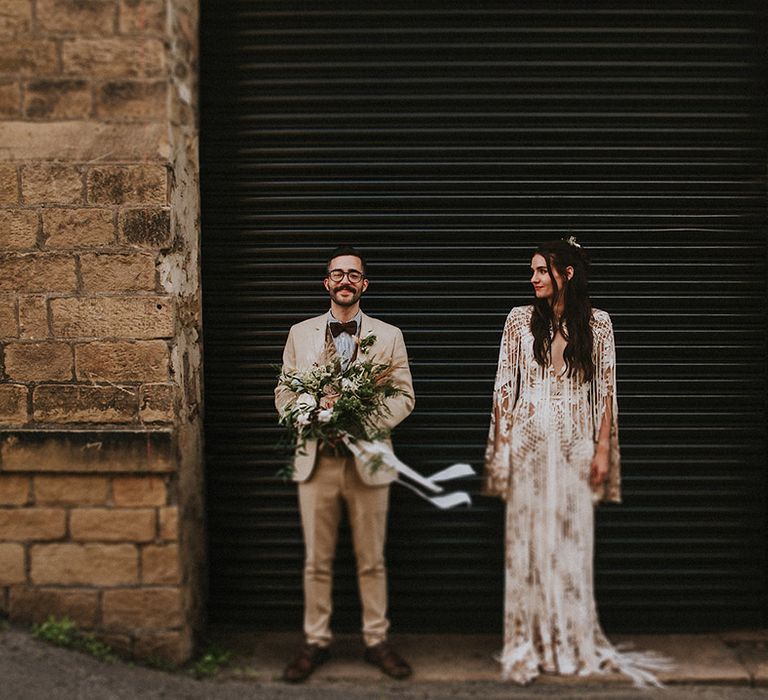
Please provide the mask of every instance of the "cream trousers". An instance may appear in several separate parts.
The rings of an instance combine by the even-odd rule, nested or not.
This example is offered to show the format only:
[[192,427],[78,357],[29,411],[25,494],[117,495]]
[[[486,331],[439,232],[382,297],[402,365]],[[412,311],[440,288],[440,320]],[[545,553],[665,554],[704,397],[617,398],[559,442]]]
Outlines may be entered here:
[[360,478],[351,457],[318,456],[311,478],[298,484],[299,501],[305,546],[304,595],[305,600],[304,631],[307,643],[328,646],[331,640],[330,620],[332,611],[332,569],[343,501],[347,507],[357,567],[358,586],[362,605],[362,631],[366,646],[372,646],[386,639],[389,623],[387,616],[387,589],[384,553],[389,495],[389,486],[366,486]]

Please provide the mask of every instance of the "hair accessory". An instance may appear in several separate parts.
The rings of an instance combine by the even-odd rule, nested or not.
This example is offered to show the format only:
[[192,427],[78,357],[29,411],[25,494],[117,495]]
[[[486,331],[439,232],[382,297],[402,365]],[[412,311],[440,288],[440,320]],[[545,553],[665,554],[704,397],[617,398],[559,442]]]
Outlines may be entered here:
[[565,242],[572,246],[579,248],[581,248],[581,245],[577,242],[576,237],[572,235],[565,239],[564,238]]

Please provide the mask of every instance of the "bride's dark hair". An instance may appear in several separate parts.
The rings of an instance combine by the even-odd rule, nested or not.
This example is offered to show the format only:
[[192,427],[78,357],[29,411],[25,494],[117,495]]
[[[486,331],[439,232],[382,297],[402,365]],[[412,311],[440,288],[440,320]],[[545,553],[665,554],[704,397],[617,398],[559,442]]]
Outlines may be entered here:
[[[588,292],[589,259],[582,247],[574,241],[556,240],[541,244],[535,252],[545,259],[554,292],[552,301],[535,298],[531,320],[531,330],[534,340],[533,348],[535,358],[539,365],[546,366],[551,363],[551,350],[555,324],[567,343],[563,356],[569,378],[576,372],[583,382],[591,381],[594,375],[593,340],[591,329],[592,308]],[[562,315],[556,324],[552,307],[561,299],[564,303]],[[553,267],[562,278],[562,288],[558,287],[553,272]],[[573,268],[572,278],[568,280],[566,270],[569,266]]]

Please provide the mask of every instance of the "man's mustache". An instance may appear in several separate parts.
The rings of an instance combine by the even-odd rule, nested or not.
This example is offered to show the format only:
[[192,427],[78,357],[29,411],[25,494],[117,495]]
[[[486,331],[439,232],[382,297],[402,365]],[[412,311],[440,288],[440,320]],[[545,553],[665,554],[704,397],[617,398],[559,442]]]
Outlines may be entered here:
[[354,287],[347,285],[344,286],[342,286],[334,288],[333,292],[345,291],[345,290],[355,294],[356,290]]

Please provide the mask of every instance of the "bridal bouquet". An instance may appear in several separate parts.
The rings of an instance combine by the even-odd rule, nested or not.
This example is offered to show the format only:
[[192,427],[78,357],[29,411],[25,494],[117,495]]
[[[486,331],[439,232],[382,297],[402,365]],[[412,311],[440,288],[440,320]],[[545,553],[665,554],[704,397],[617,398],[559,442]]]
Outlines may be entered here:
[[[389,430],[379,427],[380,420],[390,413],[386,403],[388,398],[407,393],[394,384],[392,365],[366,360],[350,364],[342,370],[341,359],[337,358],[323,365],[316,365],[304,372],[282,370],[278,382],[295,394],[296,398],[287,405],[280,416],[279,422],[287,431],[286,440],[292,453],[303,448],[308,440],[315,439],[337,449],[346,441],[379,441],[389,436]],[[359,341],[359,351],[363,356],[376,340],[373,334]],[[373,471],[381,466],[380,461],[374,460],[369,466]],[[281,474],[290,477],[293,468],[290,464]]]

